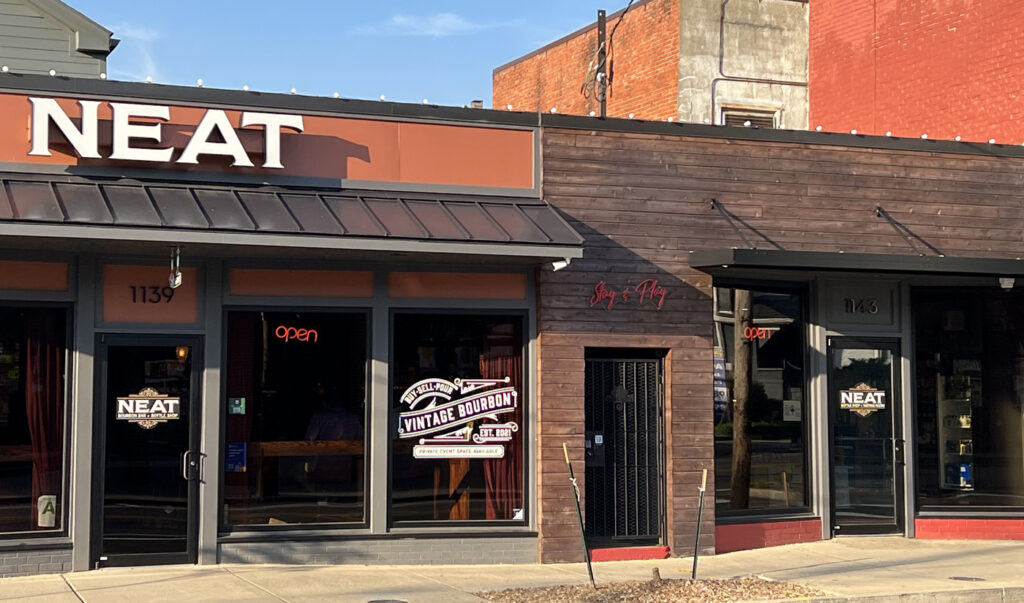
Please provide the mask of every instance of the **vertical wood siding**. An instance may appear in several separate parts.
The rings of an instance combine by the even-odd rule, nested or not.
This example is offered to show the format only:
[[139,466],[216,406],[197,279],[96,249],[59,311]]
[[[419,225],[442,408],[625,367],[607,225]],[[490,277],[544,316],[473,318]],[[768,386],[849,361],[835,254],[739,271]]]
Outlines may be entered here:
[[[548,129],[543,132],[543,196],[560,209],[586,238],[585,255],[563,271],[542,270],[539,281],[540,460],[539,464],[541,555],[543,561],[583,560],[561,450],[562,441],[568,442],[578,464],[583,462],[583,361],[587,347],[641,347],[667,350],[666,420],[667,424],[668,544],[675,554],[686,554],[693,543],[700,471],[713,468],[711,277],[688,266],[690,250],[747,247],[732,225],[708,203],[713,197],[749,226],[743,233],[760,248],[918,255],[892,225],[875,215],[877,206],[949,256],[1024,257],[1024,159],[802,144],[689,138],[677,136]],[[653,277],[668,292],[660,311],[650,304],[618,303],[610,310],[588,304],[595,284],[601,280],[621,288]],[[714,549],[714,480],[710,480],[702,534],[704,549]]]

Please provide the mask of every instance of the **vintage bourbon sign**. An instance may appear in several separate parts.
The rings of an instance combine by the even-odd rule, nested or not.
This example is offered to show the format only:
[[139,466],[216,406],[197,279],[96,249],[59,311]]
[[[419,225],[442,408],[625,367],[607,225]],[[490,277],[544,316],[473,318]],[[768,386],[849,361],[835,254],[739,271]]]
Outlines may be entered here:
[[[518,402],[518,393],[510,384],[510,377],[502,379],[456,379],[452,381],[436,378],[422,380],[409,387],[402,395],[401,403],[409,409],[399,414],[398,436],[403,439],[420,438],[413,448],[413,457],[418,458],[503,458],[505,451],[503,442],[510,442],[520,426],[512,421],[500,422],[499,416],[515,412]],[[493,423],[481,423],[484,418],[491,419]]]

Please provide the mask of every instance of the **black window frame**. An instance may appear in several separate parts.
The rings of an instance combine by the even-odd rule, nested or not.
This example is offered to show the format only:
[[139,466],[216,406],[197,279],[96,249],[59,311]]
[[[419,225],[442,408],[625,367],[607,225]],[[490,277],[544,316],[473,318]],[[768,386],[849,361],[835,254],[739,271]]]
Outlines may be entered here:
[[522,479],[523,519],[497,520],[414,520],[396,521],[393,516],[393,474],[394,448],[391,435],[398,428],[389,420],[387,436],[388,448],[386,498],[386,528],[393,533],[426,528],[451,530],[456,531],[461,529],[472,535],[472,529],[492,527],[517,531],[530,528],[533,510],[530,495],[530,476],[533,458],[530,452],[530,443],[534,435],[532,422],[531,403],[533,399],[532,376],[529,353],[531,340],[529,326],[530,310],[521,308],[502,309],[498,308],[447,307],[443,308],[410,306],[393,307],[389,307],[388,326],[388,392],[389,418],[394,416],[392,409],[395,378],[395,316],[402,314],[420,314],[444,316],[515,316],[521,319],[522,338],[521,355],[523,376],[521,408],[523,415],[520,431],[522,435]]
[[[220,459],[217,476],[219,489],[218,502],[218,538],[226,537],[232,542],[249,541],[246,535],[256,535],[269,534],[281,535],[286,538],[288,533],[329,532],[349,532],[369,529],[372,501],[370,496],[372,433],[370,427],[372,400],[372,349],[373,306],[321,306],[288,305],[274,306],[245,304],[241,305],[224,305],[222,310],[221,339],[221,358],[222,376],[220,386],[219,423]],[[363,520],[359,522],[336,522],[271,524],[228,524],[225,503],[225,473],[227,433],[227,379],[223,377],[228,362],[228,315],[234,312],[242,312],[342,314],[362,314],[365,320],[366,332],[366,358],[364,364],[365,385],[367,394],[364,422],[367,427],[364,432],[364,485]]]
[[[804,364],[802,383],[801,418],[801,436],[803,440],[804,505],[781,508],[730,509],[720,510],[717,504],[717,491],[714,506],[715,522],[721,525],[774,522],[819,517],[813,510],[812,495],[814,491],[812,457],[811,392],[810,387],[811,379],[810,362],[812,355],[810,344],[810,320],[811,288],[807,282],[767,282],[755,280],[724,278],[714,278],[712,284],[713,291],[719,289],[744,289],[755,292],[797,295],[800,299],[800,318],[802,322],[803,351],[802,355]],[[715,329],[718,322],[712,296],[712,328]],[[727,314],[735,321],[734,301],[729,304],[734,309]],[[714,434],[711,454],[714,461]],[[712,475],[712,484],[717,472],[717,466]],[[713,349],[715,336],[713,331],[711,344]]]
[[61,495],[62,502],[61,507],[60,527],[43,531],[0,532],[0,550],[21,541],[35,542],[46,539],[58,541],[67,541],[70,537],[70,523],[72,502],[69,497],[72,490],[72,480],[71,471],[73,428],[73,407],[75,406],[73,381],[76,369],[75,362],[75,304],[71,302],[61,302],[14,300],[0,300],[0,310],[19,308],[46,310],[60,310],[64,311],[65,329],[64,352],[65,360],[63,380],[64,399],[63,404],[63,425]]
[[910,330],[911,417],[913,426],[914,448],[914,485],[913,502],[914,516],[926,519],[954,518],[959,519],[997,519],[1008,520],[1024,518],[1024,505],[1014,506],[968,505],[934,505],[922,503],[921,481],[918,476],[922,468],[919,451],[920,424],[918,420],[919,405],[917,381],[918,375],[917,315],[914,307],[915,294],[920,295],[922,290],[941,291],[953,291],[976,290],[982,294],[986,291],[999,291],[997,287],[982,285],[914,284],[909,287],[908,303],[910,310]]

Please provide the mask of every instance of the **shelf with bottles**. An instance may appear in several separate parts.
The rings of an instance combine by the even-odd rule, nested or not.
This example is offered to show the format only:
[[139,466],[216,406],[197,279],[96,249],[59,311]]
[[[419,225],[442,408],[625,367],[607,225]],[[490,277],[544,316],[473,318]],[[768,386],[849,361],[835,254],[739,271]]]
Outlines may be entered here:
[[940,473],[943,489],[964,491],[973,489],[973,407],[981,402],[981,384],[980,375],[966,374],[943,375],[938,373],[936,387],[936,419],[938,435],[937,441]]

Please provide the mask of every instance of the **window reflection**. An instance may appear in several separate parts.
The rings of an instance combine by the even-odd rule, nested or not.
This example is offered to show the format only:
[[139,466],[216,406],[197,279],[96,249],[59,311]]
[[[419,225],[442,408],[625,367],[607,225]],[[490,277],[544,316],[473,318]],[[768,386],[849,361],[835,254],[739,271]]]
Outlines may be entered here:
[[1024,396],[1024,296],[1020,292],[991,289],[915,288],[912,303],[915,325],[919,500],[922,507],[935,506],[1024,507],[1024,443],[1022,439]]
[[719,514],[752,510],[799,508],[807,506],[804,431],[804,349],[803,295],[727,288],[715,288],[714,385],[716,509]]
[[367,316],[363,313],[271,312],[231,312],[228,318],[228,351],[225,484],[226,522],[232,525],[343,522],[362,522],[364,518]]
[[66,324],[64,311],[55,309],[0,308],[0,533],[15,533],[58,531],[62,528],[63,506],[63,473]]
[[[523,407],[523,347],[522,318],[518,316],[403,314],[394,317],[392,417],[392,483],[391,516],[396,521],[523,520]],[[516,392],[516,408],[481,415],[469,423],[411,438],[400,435],[402,413],[408,413],[412,406],[404,399],[409,387],[426,379],[501,381],[495,385],[465,393],[452,392],[453,400],[509,387]],[[441,438],[454,437],[450,445],[475,447],[473,451],[448,458],[416,458],[413,448],[419,445],[444,447]],[[500,449],[500,456],[476,458],[477,446],[490,446]],[[453,414],[457,419],[464,412],[480,412],[479,406]],[[436,399],[415,408],[444,402]],[[482,435],[494,438],[478,440]]]

